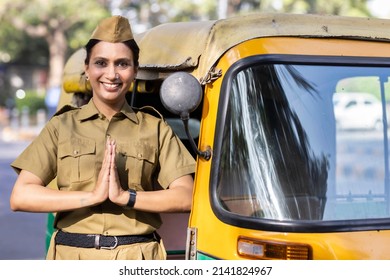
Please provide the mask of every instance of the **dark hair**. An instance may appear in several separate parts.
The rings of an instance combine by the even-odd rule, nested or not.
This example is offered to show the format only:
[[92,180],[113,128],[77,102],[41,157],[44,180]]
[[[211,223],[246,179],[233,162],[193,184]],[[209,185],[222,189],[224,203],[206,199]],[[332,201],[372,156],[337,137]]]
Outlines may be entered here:
[[[132,49],[133,55],[134,64],[137,68],[139,64],[139,54],[140,50],[135,40],[133,39],[131,40],[125,41],[123,42],[131,51]],[[86,52],[85,65],[89,64],[92,48],[99,42],[101,41],[96,39],[92,39],[88,41],[88,42],[85,46]]]

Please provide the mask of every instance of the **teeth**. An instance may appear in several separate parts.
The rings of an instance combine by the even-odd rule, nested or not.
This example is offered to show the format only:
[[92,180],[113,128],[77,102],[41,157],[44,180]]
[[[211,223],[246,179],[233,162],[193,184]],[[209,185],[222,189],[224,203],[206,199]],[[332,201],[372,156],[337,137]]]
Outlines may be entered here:
[[108,88],[112,88],[112,89],[117,87],[120,85],[118,84],[114,83],[116,84],[108,83],[103,83],[104,86]]

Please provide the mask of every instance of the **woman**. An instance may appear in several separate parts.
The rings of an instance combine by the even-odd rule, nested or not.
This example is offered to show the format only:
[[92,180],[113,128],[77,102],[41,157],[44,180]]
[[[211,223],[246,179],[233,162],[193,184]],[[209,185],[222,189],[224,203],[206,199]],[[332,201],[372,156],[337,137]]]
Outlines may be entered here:
[[[19,174],[10,198],[11,209],[15,211],[44,212],[57,212],[55,225],[58,230],[53,235],[48,253],[47,259],[166,259],[166,253],[155,231],[162,224],[158,212],[174,212],[190,210],[193,184],[192,174],[195,170],[195,161],[177,137],[163,120],[140,111],[135,111],[127,104],[125,96],[137,73],[139,49],[133,37],[129,23],[124,17],[114,16],[102,21],[95,30],[86,46],[85,74],[90,83],[93,93],[91,99],[87,105],[69,110],[62,110],[50,120],[41,133],[11,165]],[[57,180],[58,190],[46,187],[55,177]]]

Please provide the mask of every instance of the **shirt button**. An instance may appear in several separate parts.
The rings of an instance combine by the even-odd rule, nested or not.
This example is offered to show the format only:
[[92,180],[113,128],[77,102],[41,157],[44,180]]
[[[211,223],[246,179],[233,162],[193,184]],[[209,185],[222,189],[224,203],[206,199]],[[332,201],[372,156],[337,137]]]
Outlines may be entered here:
[[142,158],[142,153],[138,153],[138,157],[141,158]]
[[74,155],[78,155],[79,153],[79,151],[78,150],[74,150],[73,153]]

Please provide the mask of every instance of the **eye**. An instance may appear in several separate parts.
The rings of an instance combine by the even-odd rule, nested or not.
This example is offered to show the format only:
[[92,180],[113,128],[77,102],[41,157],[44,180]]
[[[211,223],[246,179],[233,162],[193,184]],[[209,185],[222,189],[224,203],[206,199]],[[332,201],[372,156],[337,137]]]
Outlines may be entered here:
[[97,66],[100,67],[104,67],[108,64],[103,60],[97,60],[93,63]]
[[126,60],[127,61],[119,61],[117,64],[117,66],[121,68],[121,69],[125,69],[132,66],[132,63],[131,62]]

